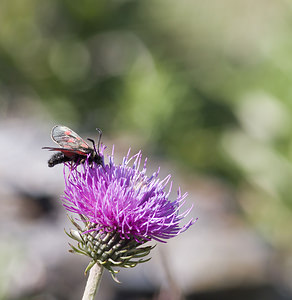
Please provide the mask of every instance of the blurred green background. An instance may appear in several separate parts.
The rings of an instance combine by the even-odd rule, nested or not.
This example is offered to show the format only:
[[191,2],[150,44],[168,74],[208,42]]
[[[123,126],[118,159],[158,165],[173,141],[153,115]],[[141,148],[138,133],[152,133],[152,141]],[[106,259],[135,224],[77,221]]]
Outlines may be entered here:
[[[289,256],[292,251],[292,138],[292,2],[283,0],[236,0],[205,1],[169,0],[144,1],[118,0],[59,0],[16,0],[12,1],[2,0],[0,4],[0,91],[1,117],[5,117],[13,110],[26,105],[32,107],[41,103],[59,124],[75,124],[74,130],[90,130],[98,126],[109,136],[131,135],[139,139],[141,147],[163,157],[174,160],[185,170],[224,181],[235,193],[235,197],[245,217],[273,246]],[[27,114],[38,112],[28,109]]]

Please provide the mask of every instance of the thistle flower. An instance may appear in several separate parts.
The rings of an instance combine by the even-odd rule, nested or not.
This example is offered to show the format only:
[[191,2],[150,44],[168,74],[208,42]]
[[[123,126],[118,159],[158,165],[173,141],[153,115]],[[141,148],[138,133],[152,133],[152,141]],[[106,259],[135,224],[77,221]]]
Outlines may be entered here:
[[[65,189],[63,197],[64,206],[69,211],[77,214],[81,217],[77,219],[70,218],[78,230],[72,230],[67,234],[73,239],[78,241],[78,247],[71,245],[72,251],[89,256],[91,260],[87,270],[97,263],[108,269],[115,280],[117,271],[111,268],[115,266],[124,267],[133,267],[140,263],[150,260],[141,258],[147,256],[153,247],[152,246],[140,247],[145,243],[152,240],[162,242],[178,235],[188,229],[195,222],[192,218],[184,226],[180,226],[180,222],[188,215],[192,207],[180,214],[179,211],[185,202],[186,193],[182,195],[179,188],[176,200],[170,202],[169,198],[172,188],[172,182],[170,182],[170,174],[160,181],[158,177],[160,169],[148,178],[146,174],[146,158],[141,171],[140,168],[142,157],[141,151],[130,158],[130,150],[119,165],[114,163],[114,147],[112,153],[109,157],[109,163],[101,165],[91,165],[87,163],[77,168],[64,167]],[[104,148],[100,150],[102,157]]]

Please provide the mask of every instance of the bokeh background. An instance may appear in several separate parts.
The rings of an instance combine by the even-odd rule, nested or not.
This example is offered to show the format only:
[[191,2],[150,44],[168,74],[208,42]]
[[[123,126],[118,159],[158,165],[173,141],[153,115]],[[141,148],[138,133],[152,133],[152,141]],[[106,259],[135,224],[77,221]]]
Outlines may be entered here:
[[96,127],[102,128],[104,134],[103,143],[110,149],[114,143],[118,160],[131,145],[134,154],[140,148],[149,159],[149,174],[160,165],[162,176],[172,172],[176,190],[179,184],[189,195],[187,205],[195,204],[191,217],[199,217],[199,221],[187,232],[166,244],[156,247],[151,262],[131,270],[122,270],[119,276],[123,284],[117,286],[106,273],[102,281],[101,299],[291,299],[292,281],[292,36],[292,2],[288,0],[220,0],[214,1],[192,0],[139,0],[49,0],[1,0],[0,5],[0,199],[0,300],[80,299],[86,280],[83,274],[88,259],[68,254],[68,240],[62,229],[70,227],[59,199],[63,186],[62,167],[47,168],[46,162],[50,155],[40,147],[52,145],[50,130],[54,124],[65,124],[85,137],[97,137]]

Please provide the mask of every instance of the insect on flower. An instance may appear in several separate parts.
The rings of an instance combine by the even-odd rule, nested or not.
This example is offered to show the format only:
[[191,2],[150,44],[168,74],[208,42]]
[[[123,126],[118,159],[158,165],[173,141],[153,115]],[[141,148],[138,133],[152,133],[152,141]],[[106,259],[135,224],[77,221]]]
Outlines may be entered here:
[[95,164],[103,165],[103,156],[100,154],[99,149],[102,132],[99,128],[98,130],[99,134],[97,149],[94,140],[87,138],[92,144],[92,146],[88,145],[88,143],[82,139],[79,135],[69,128],[61,125],[57,125],[52,128],[51,135],[52,140],[62,148],[54,147],[44,147],[41,149],[46,149],[50,151],[59,151],[56,153],[48,160],[48,166],[53,167],[58,164],[66,162],[73,162],[77,164],[84,163],[87,159],[90,164],[94,162]]

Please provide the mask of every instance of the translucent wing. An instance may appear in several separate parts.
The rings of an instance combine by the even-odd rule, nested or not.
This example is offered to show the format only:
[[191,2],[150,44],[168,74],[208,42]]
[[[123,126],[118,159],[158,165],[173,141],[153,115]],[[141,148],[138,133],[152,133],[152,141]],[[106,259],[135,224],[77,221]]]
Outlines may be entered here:
[[68,157],[74,157],[76,154],[81,155],[86,155],[88,151],[86,152],[81,150],[65,148],[49,147],[42,147],[42,149],[46,149],[50,151],[58,151],[64,153],[65,156]]
[[51,134],[52,140],[56,143],[61,147],[66,149],[67,150],[75,150],[77,154],[78,153],[89,153],[92,149],[79,135],[69,128],[65,126],[59,125],[57,125],[53,127]]

